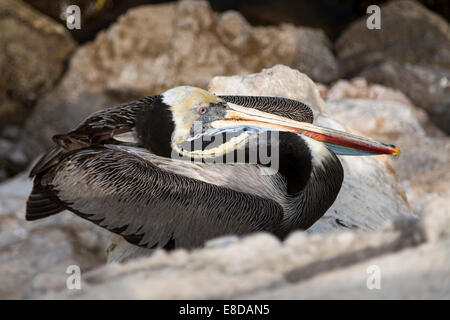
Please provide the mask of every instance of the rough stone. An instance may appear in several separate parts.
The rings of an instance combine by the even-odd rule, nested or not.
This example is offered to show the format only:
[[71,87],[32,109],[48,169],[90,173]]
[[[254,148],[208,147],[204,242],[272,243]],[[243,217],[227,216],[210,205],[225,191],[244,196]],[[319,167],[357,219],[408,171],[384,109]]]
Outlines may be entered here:
[[363,16],[350,25],[338,39],[335,46],[339,58],[342,62],[342,70],[345,74],[354,72],[368,65],[381,62],[385,59],[389,58],[399,63],[406,63],[432,66],[435,65],[449,67],[450,51],[450,26],[443,18],[427,9],[416,1],[406,0],[391,1],[381,7],[382,14],[381,29],[375,30],[368,29],[366,25],[367,17]]
[[29,161],[22,150],[16,145],[20,139],[20,134],[9,134],[23,125],[37,100],[51,90],[64,71],[67,58],[75,48],[75,44],[66,29],[49,18],[36,11],[21,1],[4,0],[0,4],[0,139],[0,181],[21,172]]
[[[449,215],[431,215],[421,222],[406,220],[402,223],[390,224],[379,232],[351,231],[309,235],[303,232],[295,232],[283,244],[272,236],[264,233],[252,235],[237,241],[223,241],[224,245],[196,250],[189,252],[181,249],[168,253],[158,249],[152,257],[134,260],[124,264],[114,263],[90,272],[83,277],[81,290],[55,290],[37,297],[47,299],[210,299],[251,298],[280,299],[317,298],[448,298],[450,269],[447,262],[449,257]],[[381,269],[381,291],[372,291],[367,288],[367,267],[375,265]]]
[[[405,94],[398,90],[374,83],[368,83],[365,78],[357,77],[350,80],[345,80],[341,79],[328,86],[319,83],[318,86],[321,96],[325,100],[329,100],[333,101],[337,100],[354,99],[364,99],[384,101],[397,102],[409,107],[410,111],[420,124],[420,125],[425,131],[427,135],[434,136],[444,136],[444,134],[431,123],[428,115],[423,109],[417,108]],[[358,126],[359,120],[352,122],[352,127],[359,130]],[[350,117],[347,121],[352,121]],[[415,121],[412,117],[410,121]]]
[[301,101],[312,108],[315,116],[324,111],[325,105],[318,89],[313,81],[306,75],[283,65],[277,65],[271,68],[262,70],[260,73],[250,74],[245,76],[235,75],[230,77],[218,76],[213,78],[209,83],[208,90],[218,95],[234,94],[237,95],[255,95],[278,96]]
[[66,29],[21,1],[4,0],[0,4],[0,53],[0,129],[7,124],[22,123],[28,114],[33,103],[41,96],[51,89],[64,70],[64,64],[69,55],[75,48],[75,44]]
[[[389,254],[356,263],[350,266],[333,270],[296,284],[292,284],[270,291],[264,291],[243,295],[247,299],[364,299],[443,299],[448,300],[450,296],[450,272],[446,262],[450,257],[449,240],[435,245],[424,245],[418,248],[407,249],[399,253]],[[369,290],[367,285],[368,277],[380,271],[380,288],[373,287]]]
[[399,158],[392,161],[392,165],[401,184],[405,190],[409,203],[416,213],[420,215],[437,211],[449,212],[450,204],[450,181],[448,173],[450,169],[450,138],[433,126],[427,116],[422,110],[417,108],[400,92],[378,85],[369,84],[363,79],[355,79],[351,81],[340,80],[329,88],[322,88],[322,94],[326,99],[325,110],[336,120],[344,122],[354,129],[363,134],[374,137],[382,141],[393,143],[400,147],[402,154]]
[[32,181],[22,174],[0,185],[0,299],[11,299],[26,298],[33,294],[37,294],[53,289],[65,287],[67,277],[66,270],[70,265],[78,265],[83,273],[106,262],[105,254],[106,232],[100,229],[93,224],[67,212],[51,217],[33,222],[25,221],[25,203],[32,186]]
[[98,32],[113,23],[121,15],[126,12],[129,8],[154,2],[162,2],[160,1],[143,0],[111,1],[74,0],[68,2],[41,0],[23,0],[27,3],[46,15],[66,26],[67,13],[66,12],[67,7],[71,5],[77,5],[80,9],[80,16],[82,17],[81,28],[69,30],[70,34],[78,43],[82,43],[93,40]]
[[416,105],[421,107],[429,113],[432,121],[440,128],[450,134],[450,68],[426,67],[418,65],[406,64],[402,65],[396,62],[388,61],[373,67],[369,67],[362,71],[359,75],[373,82],[381,83],[389,87],[397,88],[406,94]]
[[400,1],[392,1],[381,7],[382,15],[380,30],[369,30],[366,26],[366,17],[362,17],[350,25],[337,41],[335,47],[340,61],[341,75],[348,77],[359,75],[372,82],[380,83],[393,88],[399,89],[409,97],[415,105],[426,110],[437,125],[448,133],[450,129],[450,86],[448,80],[450,76],[450,26],[447,21],[428,10],[416,1],[404,0]]

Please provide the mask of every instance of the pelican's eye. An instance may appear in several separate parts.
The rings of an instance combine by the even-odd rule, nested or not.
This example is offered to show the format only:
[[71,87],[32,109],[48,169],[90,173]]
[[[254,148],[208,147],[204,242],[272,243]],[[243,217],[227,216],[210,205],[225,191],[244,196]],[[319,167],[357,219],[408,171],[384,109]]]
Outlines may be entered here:
[[208,104],[204,103],[201,103],[197,108],[197,112],[199,115],[203,115],[207,113],[208,109]]

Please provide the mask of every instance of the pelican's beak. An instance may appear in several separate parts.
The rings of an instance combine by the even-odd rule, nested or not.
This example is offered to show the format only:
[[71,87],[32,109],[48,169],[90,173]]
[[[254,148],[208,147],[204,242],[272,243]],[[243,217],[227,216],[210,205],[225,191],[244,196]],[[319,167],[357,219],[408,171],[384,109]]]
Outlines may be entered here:
[[229,108],[224,118],[212,122],[211,126],[217,129],[222,129],[240,126],[256,127],[262,130],[282,131],[291,132],[304,135],[326,144],[328,148],[337,154],[342,155],[361,155],[386,154],[399,156],[400,152],[399,148],[393,145],[384,144],[371,139],[332,129],[318,126],[305,122],[299,122],[294,120],[269,113],[264,112],[256,109],[243,107],[232,103],[228,103]]

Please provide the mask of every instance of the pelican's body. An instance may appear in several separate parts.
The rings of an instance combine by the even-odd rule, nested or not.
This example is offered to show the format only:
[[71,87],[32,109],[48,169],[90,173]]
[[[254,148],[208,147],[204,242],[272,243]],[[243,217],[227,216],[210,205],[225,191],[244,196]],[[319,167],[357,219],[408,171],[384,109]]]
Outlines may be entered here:
[[[200,89],[185,86],[172,89],[162,94],[94,113],[72,132],[53,137],[57,146],[41,158],[31,172],[35,185],[27,203],[27,220],[33,220],[45,217],[67,209],[123,237],[132,244],[148,248],[162,247],[168,249],[179,247],[190,248],[201,246],[208,239],[227,234],[244,234],[257,231],[269,231],[284,239],[292,230],[308,228],[323,215],[335,200],[343,180],[343,169],[333,150],[341,154],[398,154],[398,148],[312,125],[312,112],[305,104],[288,99],[268,97],[216,96]],[[258,157],[252,163],[248,155],[251,151],[267,148],[277,155],[278,166],[273,168]],[[210,159],[222,159],[241,150],[247,155],[243,159],[222,163]],[[211,147],[205,145],[205,138],[217,139],[225,137],[224,141]],[[268,138],[275,134],[277,139]]]

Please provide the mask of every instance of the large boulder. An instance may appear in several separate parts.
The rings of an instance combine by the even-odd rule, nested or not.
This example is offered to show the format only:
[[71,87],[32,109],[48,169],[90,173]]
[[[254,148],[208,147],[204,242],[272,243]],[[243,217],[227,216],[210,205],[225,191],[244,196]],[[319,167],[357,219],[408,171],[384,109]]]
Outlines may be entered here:
[[308,28],[297,27],[287,24],[275,27],[252,27],[238,12],[230,11],[220,14],[213,12],[206,1],[182,1],[173,3],[143,6],[131,9],[109,28],[99,34],[95,40],[78,49],[71,60],[68,70],[61,83],[52,93],[44,98],[35,109],[27,124],[29,142],[23,144],[29,158],[34,157],[50,145],[52,135],[68,130],[74,126],[90,113],[101,108],[146,95],[157,94],[173,86],[185,84],[202,87],[206,86],[211,77],[218,75],[244,74],[280,63],[302,70],[316,80],[328,82],[337,78],[337,65],[329,46],[329,42],[321,31]]
[[401,1],[392,1],[381,7],[381,29],[369,30],[366,25],[367,16],[361,18],[353,23],[347,28],[336,42],[335,47],[340,63],[341,75],[348,77],[359,75],[364,77],[368,80],[401,90],[410,98],[415,105],[424,109],[431,115],[433,121],[443,130],[450,132],[450,86],[448,80],[450,76],[450,26],[447,21],[427,9],[415,1],[403,0]]
[[81,29],[70,29],[70,34],[77,42],[81,43],[92,40],[99,31],[107,27],[129,8],[144,4],[162,2],[159,0],[138,0],[116,1],[101,1],[83,0],[59,1],[37,0],[22,0],[41,12],[66,26],[66,20],[67,16],[66,12],[67,6],[76,5],[80,8],[81,24]]
[[38,99],[51,90],[64,71],[66,60],[75,48],[75,44],[68,33],[67,29],[20,1],[10,0],[0,1],[0,138],[0,181],[23,170],[27,162],[25,155],[15,147],[20,137],[18,132]]
[[20,1],[12,0],[4,0],[0,4],[0,55],[0,129],[7,124],[22,122],[28,112],[28,108],[41,96],[52,88],[55,82],[61,75],[64,69],[64,64],[67,58],[75,48],[75,44],[65,28]]
[[[308,234],[296,231],[283,244],[270,234],[256,234],[240,239],[232,237],[220,238],[210,242],[205,248],[192,251],[176,250],[169,253],[159,250],[151,257],[134,260],[124,264],[111,264],[82,275],[82,290],[67,290],[63,282],[45,294],[31,297],[43,299],[262,299],[315,299],[319,298],[342,299],[424,299],[450,299],[449,267],[450,215],[429,215],[420,222],[408,220],[389,226],[378,232],[344,231],[328,234]],[[371,275],[378,271],[380,275],[380,288],[376,290],[368,285]]]
[[408,201],[416,213],[420,215],[433,212],[445,212],[450,215],[450,138],[435,128],[423,111],[414,106],[408,98],[400,92],[380,85],[369,84],[363,79],[353,79],[352,81],[340,80],[328,88],[322,88],[322,95],[326,98],[325,109],[333,118],[346,124],[364,134],[382,140],[386,140],[399,146],[402,152],[400,158],[393,161],[392,165],[401,184],[405,189]]

